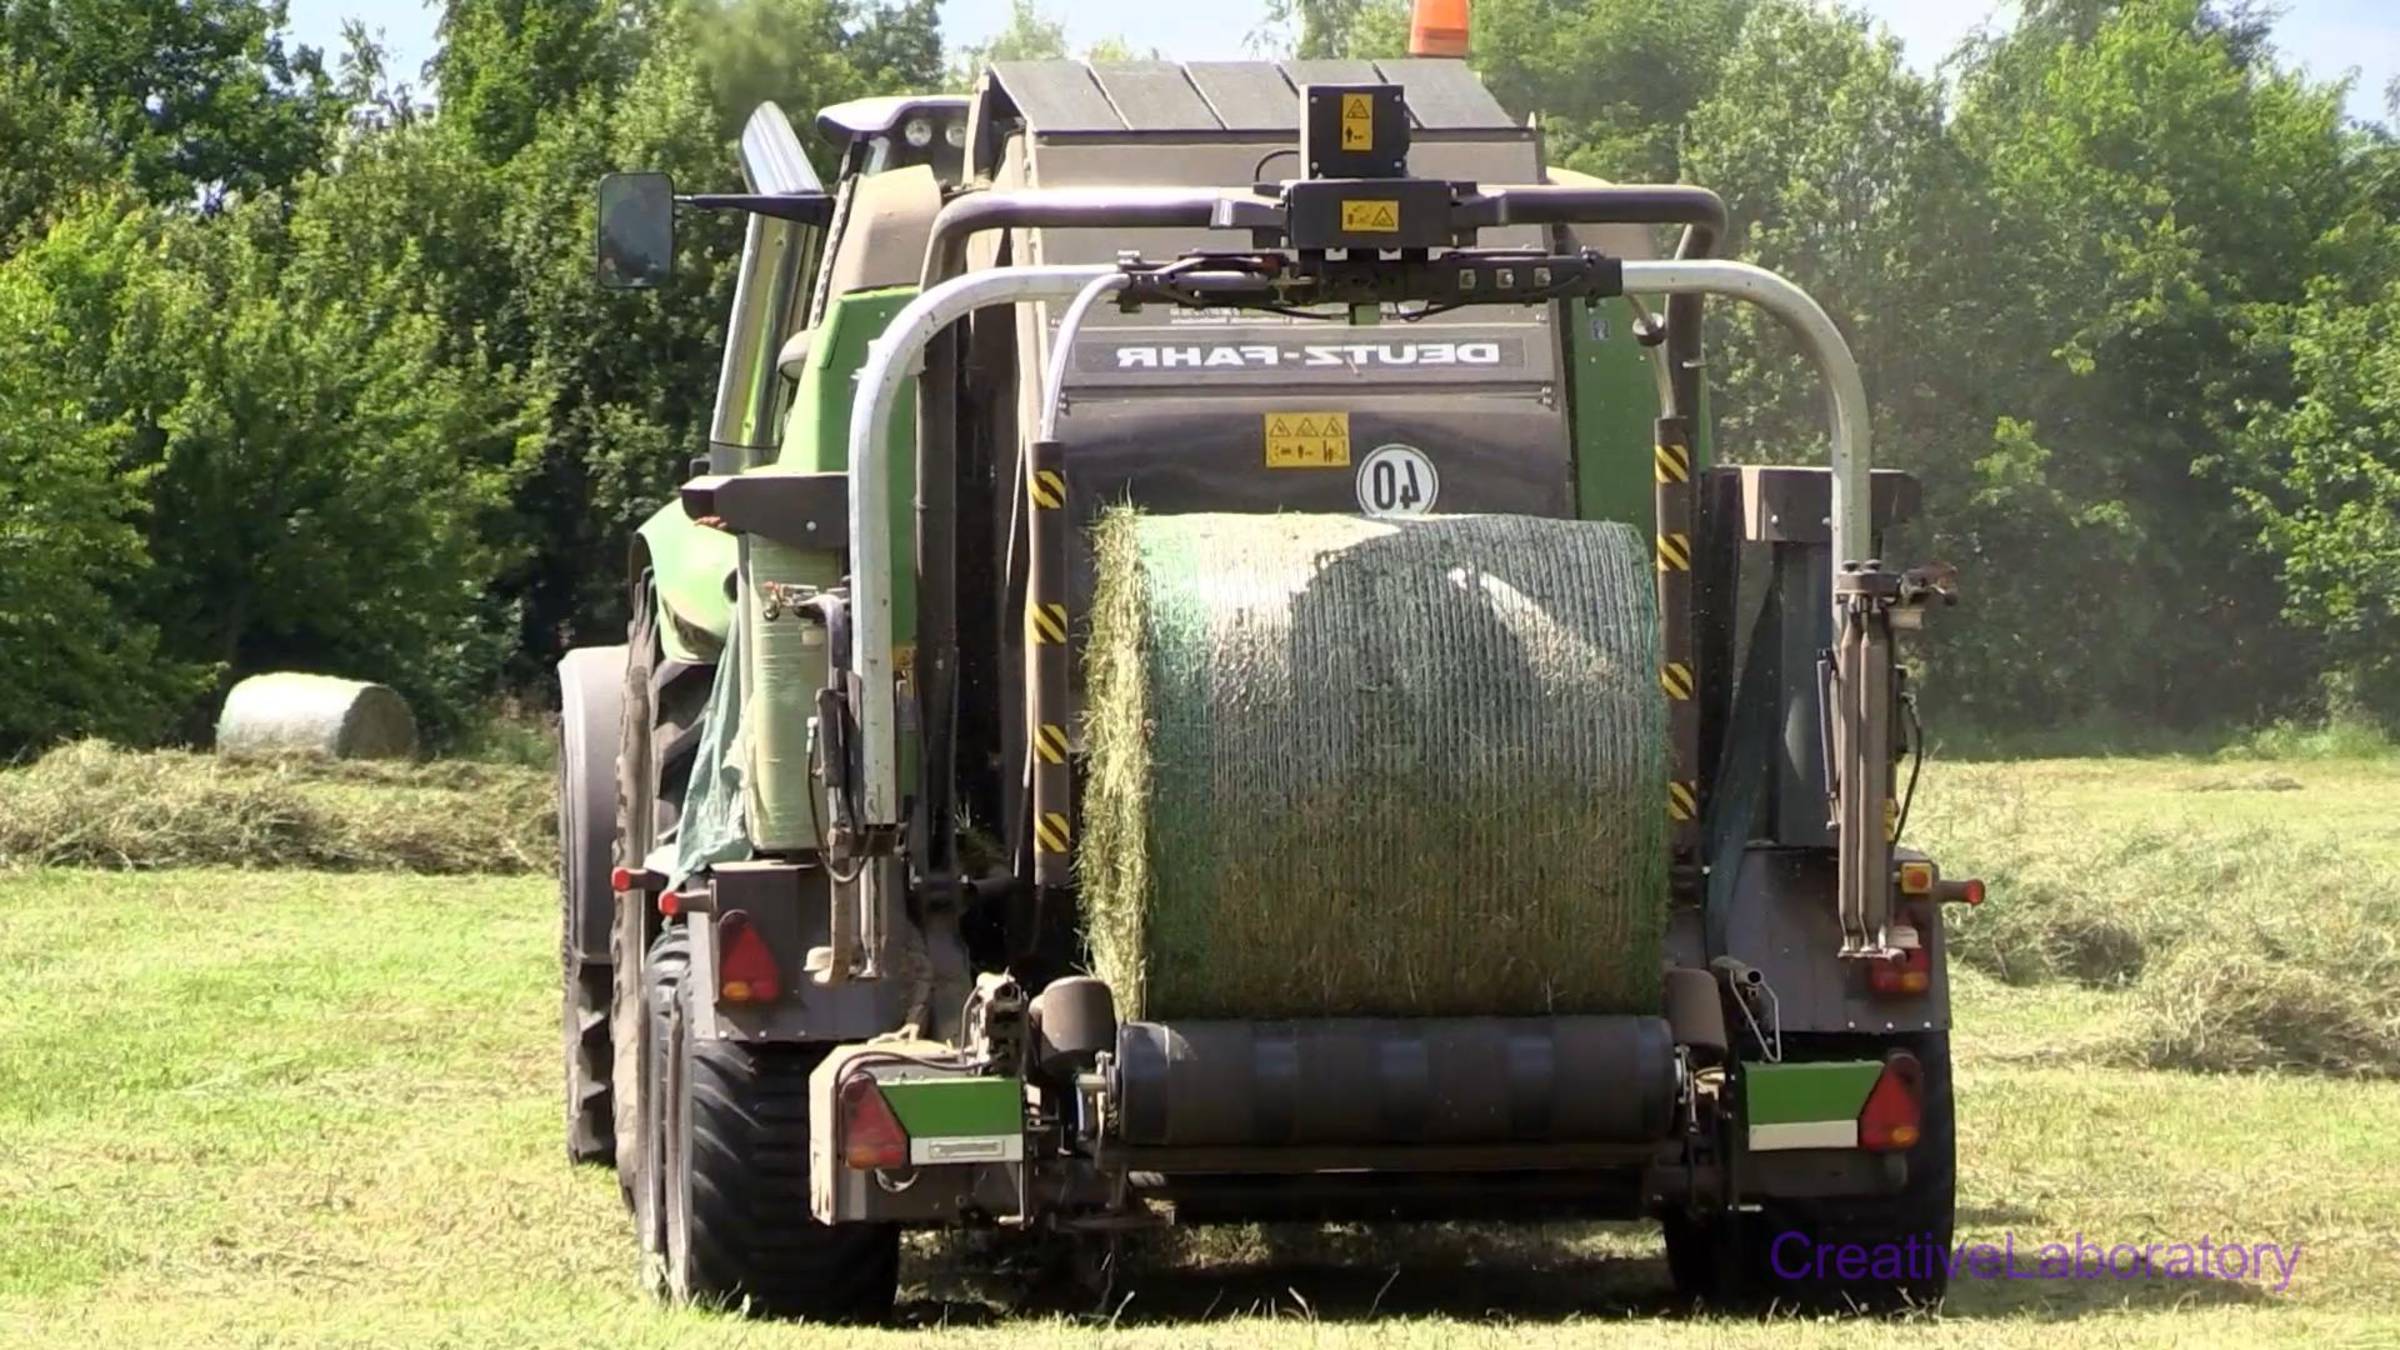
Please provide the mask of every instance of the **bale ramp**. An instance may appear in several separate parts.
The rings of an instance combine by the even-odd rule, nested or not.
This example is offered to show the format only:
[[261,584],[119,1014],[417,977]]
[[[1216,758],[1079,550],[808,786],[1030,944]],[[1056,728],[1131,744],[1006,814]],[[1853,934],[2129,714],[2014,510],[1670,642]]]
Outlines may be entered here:
[[1487,1015],[1658,1011],[1665,900],[1665,708],[1658,684],[1654,584],[1646,542],[1624,525],[1497,516],[1385,520],[1295,514],[1151,516],[1119,511],[1096,527],[1098,590],[1088,648],[1088,770],[1080,879],[1092,963],[1129,1014],[1152,1018]]
[[388,686],[313,674],[278,672],[249,677],[236,684],[227,697],[216,728],[216,749],[223,756],[242,758],[308,756],[337,759],[406,758],[416,754],[417,735],[413,717],[404,700]]

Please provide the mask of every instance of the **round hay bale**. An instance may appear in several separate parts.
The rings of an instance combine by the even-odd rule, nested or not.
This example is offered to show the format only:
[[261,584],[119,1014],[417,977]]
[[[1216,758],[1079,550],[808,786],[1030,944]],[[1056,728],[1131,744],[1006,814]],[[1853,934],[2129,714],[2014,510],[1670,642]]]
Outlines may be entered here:
[[1665,901],[1665,704],[1658,685],[1654,582],[1646,542],[1626,526],[1505,516],[1389,520],[1303,515],[1142,516],[1122,511],[1099,524],[1086,723],[1090,747],[1080,879],[1092,963],[1131,1014],[1151,1017],[1536,1014],[1658,1010]]
[[236,684],[227,697],[216,728],[216,749],[221,756],[256,758],[302,755],[339,759],[404,758],[415,755],[418,741],[413,717],[404,700],[388,686],[313,674],[278,672],[252,676]]

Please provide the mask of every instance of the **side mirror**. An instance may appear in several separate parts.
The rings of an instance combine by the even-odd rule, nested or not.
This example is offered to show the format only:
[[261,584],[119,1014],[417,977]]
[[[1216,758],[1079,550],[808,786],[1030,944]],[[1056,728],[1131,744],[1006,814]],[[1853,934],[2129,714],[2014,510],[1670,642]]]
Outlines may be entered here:
[[598,190],[598,224],[596,275],[599,285],[613,289],[646,289],[660,287],[673,273],[675,200],[671,178],[662,172],[613,173],[602,177]]

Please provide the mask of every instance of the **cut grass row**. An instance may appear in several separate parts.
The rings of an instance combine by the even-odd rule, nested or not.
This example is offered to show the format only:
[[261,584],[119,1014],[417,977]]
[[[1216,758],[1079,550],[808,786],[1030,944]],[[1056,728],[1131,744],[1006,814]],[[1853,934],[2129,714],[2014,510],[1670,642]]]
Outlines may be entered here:
[[337,762],[319,760],[232,761],[199,752],[126,750],[89,740],[55,749],[29,765],[0,771],[0,865],[73,866],[140,869],[188,866],[393,871],[439,874],[547,872],[556,854],[552,772],[546,768],[462,760],[415,763]]
[[2400,902],[2389,882],[2400,859],[2400,758],[2251,763],[2198,761],[2055,761],[1937,766],[1911,819],[1910,836],[1956,873],[1985,876],[1993,899],[1979,912],[1952,912],[1954,957],[2011,984],[2064,983],[2131,993],[2118,1033],[2094,1051],[2127,1063],[2204,1070],[2296,1069],[2382,1076],[2400,1075]]

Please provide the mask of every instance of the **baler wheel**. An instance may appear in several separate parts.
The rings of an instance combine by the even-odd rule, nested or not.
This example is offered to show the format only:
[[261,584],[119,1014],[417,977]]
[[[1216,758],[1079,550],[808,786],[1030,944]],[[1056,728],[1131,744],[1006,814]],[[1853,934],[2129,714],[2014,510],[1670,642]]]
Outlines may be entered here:
[[649,1113],[640,1132],[643,1150],[633,1196],[633,1212],[637,1232],[642,1286],[657,1297],[668,1297],[665,1213],[667,1138],[665,1131],[671,1056],[676,1044],[679,988],[690,962],[688,934],[680,925],[663,930],[651,947],[645,971],[644,1036],[639,1049],[647,1091],[642,1096]]
[[[1665,1234],[1671,1275],[1680,1294],[1720,1306],[1887,1313],[1929,1307],[1945,1297],[1955,1212],[1955,1115],[1948,1033],[1934,1032],[1899,1039],[1825,1035],[1791,1047],[1800,1057],[1869,1058],[1900,1047],[1914,1053],[1923,1067],[1922,1138],[1908,1153],[1909,1175],[1902,1190],[1884,1195],[1803,1200],[1769,1198],[1754,1212],[1724,1214],[1705,1219],[1669,1214]],[[1808,1252],[1856,1246],[1870,1252],[1887,1243],[1928,1252],[1916,1270],[1898,1278],[1788,1279],[1776,1264],[1775,1242],[1789,1232],[1806,1236]],[[1796,1259],[1787,1243],[1786,1268]]]
[[611,1032],[613,968],[605,946],[597,958],[590,950],[612,922],[614,898],[609,888],[614,847],[612,802],[616,792],[614,767],[626,649],[609,647],[571,650],[558,666],[562,702],[556,750],[559,856],[562,1060],[567,1151],[574,1163],[606,1164],[615,1158]]
[[[632,591],[616,756],[616,857],[627,867],[639,866],[679,822],[715,667],[669,659],[660,632],[655,579],[646,572]],[[635,1206],[644,1151],[642,1123],[658,1113],[644,1098],[649,1080],[642,1076],[644,973],[641,958],[658,934],[660,918],[647,899],[617,907],[611,940],[615,978],[612,993],[612,1075],[616,1083],[611,1126],[621,1195],[630,1209]]]
[[[677,1300],[768,1316],[851,1323],[879,1321],[890,1314],[897,1288],[898,1230],[889,1224],[822,1225],[811,1216],[809,1189],[809,1074],[826,1052],[822,1045],[751,1045],[692,1037],[689,1016],[678,1016],[672,1029],[674,1081],[665,1085],[665,1183],[668,1286]],[[689,989],[679,998],[679,1011],[688,1011]]]

